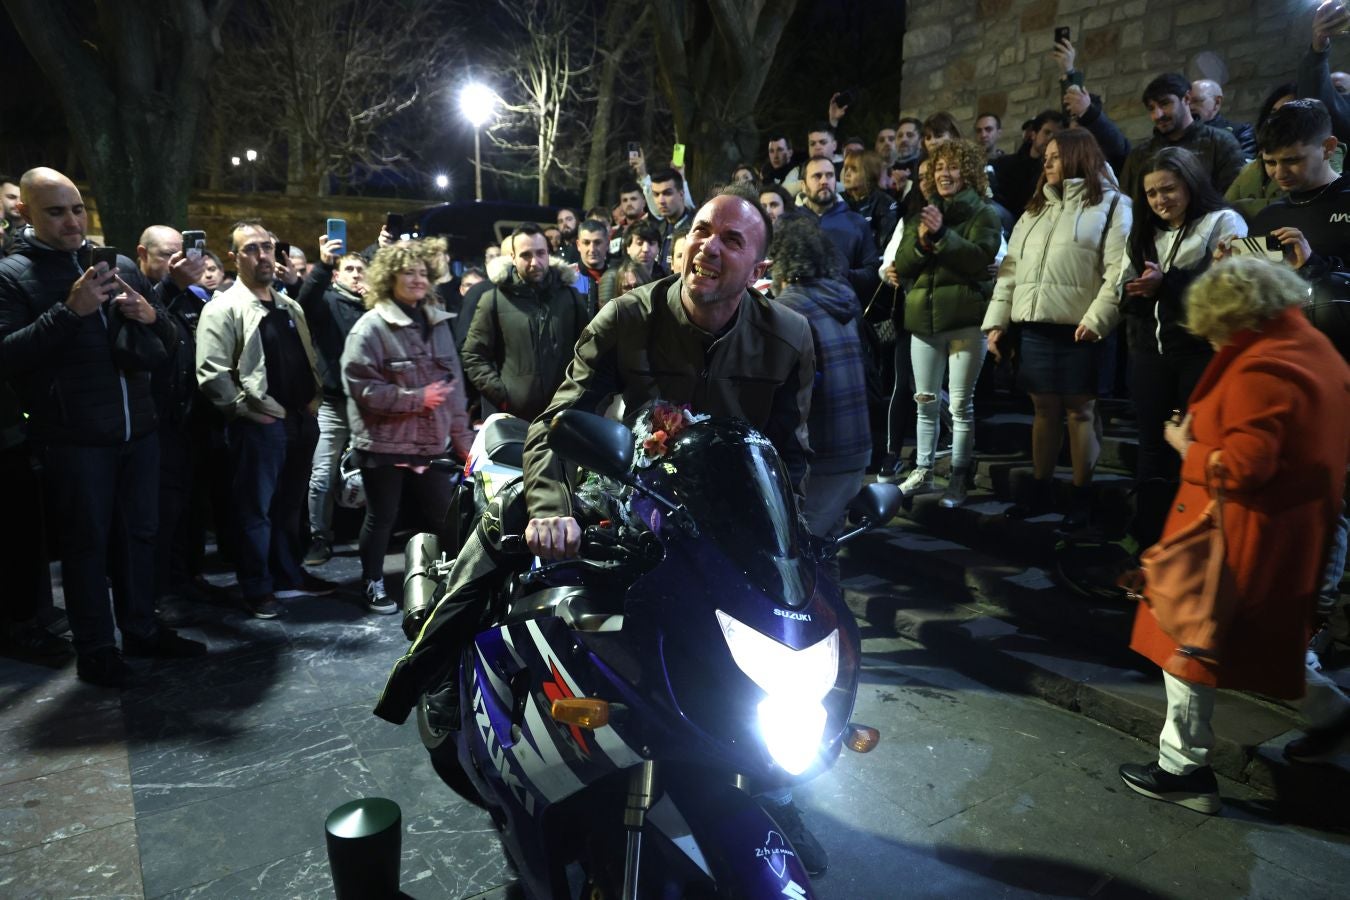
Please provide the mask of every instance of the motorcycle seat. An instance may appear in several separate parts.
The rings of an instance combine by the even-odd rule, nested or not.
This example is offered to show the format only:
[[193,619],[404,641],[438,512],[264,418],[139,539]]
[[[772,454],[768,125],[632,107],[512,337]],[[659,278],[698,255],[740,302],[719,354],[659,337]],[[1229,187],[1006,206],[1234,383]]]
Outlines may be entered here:
[[529,425],[528,421],[517,417],[504,415],[491,418],[484,426],[484,446],[487,457],[493,464],[519,469],[523,469],[523,448]]

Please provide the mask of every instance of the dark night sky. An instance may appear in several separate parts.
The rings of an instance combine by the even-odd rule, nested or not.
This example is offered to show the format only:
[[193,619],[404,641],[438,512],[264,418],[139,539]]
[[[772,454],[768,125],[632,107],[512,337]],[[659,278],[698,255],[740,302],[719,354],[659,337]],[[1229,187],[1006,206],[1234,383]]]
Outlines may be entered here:
[[[858,99],[841,131],[870,137],[884,120],[894,117],[898,106],[900,56],[904,0],[802,0],[780,48],[777,62],[767,84],[758,123],[762,129],[785,128],[800,142],[809,123],[823,117],[831,91],[845,88],[854,89]],[[0,93],[0,171],[20,172],[38,163],[64,167],[70,164],[64,116],[47,89],[45,79],[20,39],[8,14],[0,17],[0,58],[4,58],[8,84]],[[472,152],[470,133],[449,108],[429,111],[429,145],[423,149],[423,165],[429,169],[442,168],[438,160],[461,161],[452,173],[462,185],[471,171],[465,160]],[[474,15],[484,17],[481,4],[473,4]]]

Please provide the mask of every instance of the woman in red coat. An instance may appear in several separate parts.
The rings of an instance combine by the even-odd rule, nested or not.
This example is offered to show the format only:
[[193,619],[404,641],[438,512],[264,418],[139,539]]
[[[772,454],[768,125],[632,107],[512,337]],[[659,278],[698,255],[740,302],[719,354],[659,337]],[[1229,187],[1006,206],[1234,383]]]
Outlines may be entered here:
[[1194,523],[1208,504],[1207,473],[1218,473],[1224,486],[1226,561],[1239,604],[1220,646],[1221,662],[1212,666],[1178,653],[1178,643],[1161,630],[1150,607],[1140,604],[1130,647],[1163,667],[1168,705],[1157,762],[1120,767],[1121,779],[1137,792],[1211,814],[1220,808],[1217,783],[1206,759],[1214,741],[1211,726],[1215,688],[1249,690],[1289,700],[1308,694],[1304,707],[1312,737],[1335,744],[1350,730],[1350,702],[1322,675],[1304,670],[1329,531],[1338,515],[1350,450],[1350,370],[1328,339],[1308,323],[1298,306],[1307,296],[1307,284],[1288,267],[1247,256],[1224,260],[1197,279],[1188,294],[1187,328],[1212,344],[1217,352],[1191,395],[1186,419],[1166,426],[1166,438],[1182,457],[1182,482],[1166,522],[1163,540]]

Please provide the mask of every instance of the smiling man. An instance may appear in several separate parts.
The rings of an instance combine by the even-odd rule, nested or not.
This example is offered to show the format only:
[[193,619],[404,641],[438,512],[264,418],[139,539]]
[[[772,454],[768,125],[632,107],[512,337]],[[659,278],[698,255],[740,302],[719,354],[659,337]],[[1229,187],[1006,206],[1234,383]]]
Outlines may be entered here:
[[[603,412],[617,396],[624,400],[625,420],[632,424],[654,398],[689,405],[696,412],[742,419],[757,427],[774,445],[796,484],[805,476],[809,451],[806,426],[815,372],[812,335],[805,317],[770,301],[750,286],[764,273],[771,226],[749,192],[732,188],[703,205],[693,219],[682,271],[629,292],[604,306],[577,340],[565,381],[530,427],[525,446],[525,483],[530,521],[524,534],[532,552],[549,559],[577,554],[580,539],[567,467],[546,445],[552,419],[565,408]],[[396,724],[405,721],[416,699],[444,669],[444,660],[457,660],[488,599],[483,589],[497,565],[494,543],[500,536],[481,523],[466,540],[448,577],[449,588],[409,654],[395,666],[375,713]]]
[[[1237,176],[1246,162],[1239,141],[1230,132],[1204,124],[1194,118],[1191,108],[1191,85],[1183,75],[1168,72],[1153,79],[1145,88],[1142,99],[1154,124],[1154,132],[1151,138],[1134,146],[1127,157],[1121,173],[1122,188],[1128,196],[1134,196],[1138,191],[1145,167],[1158,150],[1169,145],[1187,148],[1198,157],[1216,190],[1223,193]],[[1103,123],[1109,122],[1103,113],[1099,121]]]

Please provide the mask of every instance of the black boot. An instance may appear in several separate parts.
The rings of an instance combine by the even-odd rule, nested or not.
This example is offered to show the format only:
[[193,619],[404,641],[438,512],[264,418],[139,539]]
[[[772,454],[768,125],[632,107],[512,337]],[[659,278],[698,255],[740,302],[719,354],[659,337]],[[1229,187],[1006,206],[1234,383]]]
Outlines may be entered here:
[[1052,506],[1054,481],[1053,477],[1042,479],[1033,479],[1026,497],[1012,506],[1005,513],[1005,517],[1013,519],[1026,519],[1042,515],[1051,511]]
[[943,508],[955,508],[961,506],[966,501],[969,472],[968,467],[960,467],[952,470],[947,488],[939,502]]
[[1082,486],[1073,486],[1069,510],[1064,517],[1060,528],[1065,531],[1076,531],[1087,527],[1091,523],[1092,501],[1092,490],[1090,484]]

